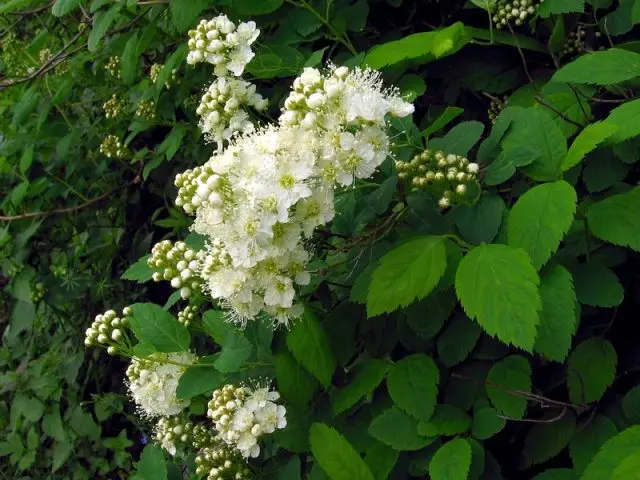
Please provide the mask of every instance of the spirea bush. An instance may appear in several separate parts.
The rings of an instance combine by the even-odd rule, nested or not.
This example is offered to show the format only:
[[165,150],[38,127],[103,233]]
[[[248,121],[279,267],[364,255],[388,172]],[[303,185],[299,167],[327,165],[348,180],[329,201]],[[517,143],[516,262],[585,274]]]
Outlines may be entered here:
[[528,478],[539,480],[630,480],[640,475],[640,360],[635,323],[640,302],[640,142],[640,56],[637,46],[640,5],[631,0],[481,0],[438,2],[423,0],[155,0],[151,1],[11,0],[0,6],[3,51],[0,66],[0,130],[2,305],[3,336],[0,385],[1,472],[9,478],[255,479],[370,480],[418,478],[441,480]]

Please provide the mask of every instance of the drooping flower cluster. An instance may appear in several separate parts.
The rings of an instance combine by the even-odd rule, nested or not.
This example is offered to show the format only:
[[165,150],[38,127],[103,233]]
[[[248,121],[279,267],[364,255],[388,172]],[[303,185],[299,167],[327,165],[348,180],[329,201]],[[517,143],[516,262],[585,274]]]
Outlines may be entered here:
[[214,447],[203,448],[195,459],[197,475],[207,475],[206,480],[249,480],[254,477],[251,471],[238,451],[227,445],[221,444]]
[[258,439],[265,434],[271,434],[277,429],[286,428],[286,411],[285,407],[276,403],[280,396],[277,391],[270,390],[268,386],[252,389],[246,386],[237,386],[230,384],[214,391],[212,398],[208,405],[207,416],[213,420],[215,428],[218,433],[218,438],[228,445],[233,446],[246,458],[259,456],[260,450]]
[[128,326],[130,317],[132,312],[130,307],[125,307],[120,318],[114,310],[109,310],[102,314],[97,315],[89,328],[85,331],[85,338],[84,342],[86,346],[94,346],[99,345],[107,347],[107,350],[110,355],[115,355],[118,351],[124,336],[124,331]]
[[469,184],[475,181],[479,168],[478,164],[470,163],[468,159],[459,155],[449,154],[439,151],[426,150],[417,155],[409,162],[396,161],[396,167],[399,178],[414,190],[425,189],[432,186],[438,193],[442,195],[438,203],[441,208],[447,208],[455,202],[456,197],[463,198],[467,193]]
[[240,76],[244,71],[245,66],[255,55],[250,47],[255,41],[259,34],[255,22],[243,22],[236,26],[226,15],[221,15],[210,20],[202,20],[196,28],[188,32],[190,38],[188,45],[190,51],[187,57],[187,62],[192,65],[201,62],[208,62],[215,66],[214,73],[220,77],[225,77],[230,73],[235,76]]
[[104,112],[107,119],[112,118],[117,118],[119,114],[120,114],[124,107],[124,101],[118,98],[116,94],[114,93],[109,100],[106,101],[103,105]]
[[188,366],[194,363],[196,358],[193,354],[186,352],[178,352],[174,353],[155,353],[144,359],[134,357],[127,369],[126,374],[129,380],[128,385],[131,396],[139,408],[140,413],[148,417],[171,416],[176,415],[189,405],[190,401],[178,399],[176,395],[178,381]]
[[347,186],[355,180],[371,176],[388,155],[390,147],[385,118],[389,114],[403,117],[413,112],[413,106],[403,101],[395,91],[383,89],[381,76],[372,70],[333,68],[324,76],[319,70],[307,68],[294,83],[294,90],[286,101],[279,125],[265,127],[232,140],[226,149],[216,152],[206,164],[178,175],[175,182],[179,189],[176,204],[196,216],[193,229],[209,239],[200,275],[206,283],[204,289],[230,309],[234,320],[242,324],[264,311],[282,325],[302,314],[302,307],[295,302],[295,285],[306,285],[311,278],[305,267],[311,255],[306,245],[315,228],[330,221],[334,215],[334,189],[337,184]]
[[511,23],[520,26],[530,17],[535,14],[537,6],[540,2],[540,0],[498,0],[492,10],[494,14],[493,19],[498,29],[504,28]]
[[151,255],[147,261],[148,266],[155,270],[152,279],[157,282],[164,280],[169,281],[172,287],[180,290],[181,297],[187,299],[193,291],[199,289],[202,284],[202,280],[198,274],[204,253],[196,251],[188,247],[185,242],[179,241],[174,244],[168,240],[164,240],[153,246]]
[[109,158],[125,158],[129,156],[129,149],[123,145],[119,138],[113,135],[107,135],[100,146],[100,153],[101,153]]
[[255,85],[239,79],[219,77],[211,84],[203,95],[196,112],[201,118],[199,125],[201,130],[207,135],[209,140],[214,141],[221,147],[223,140],[228,140],[236,133],[247,133],[253,131],[254,125],[250,118],[246,108],[250,107],[258,111],[263,111],[267,105],[267,100],[257,93]]

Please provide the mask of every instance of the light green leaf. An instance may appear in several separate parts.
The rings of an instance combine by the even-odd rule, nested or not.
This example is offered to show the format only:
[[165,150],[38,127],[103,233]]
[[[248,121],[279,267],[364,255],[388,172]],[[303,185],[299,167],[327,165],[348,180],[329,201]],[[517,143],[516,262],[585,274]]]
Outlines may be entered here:
[[640,76],[640,54],[625,50],[613,48],[608,50],[591,52],[582,55],[556,72],[552,77],[552,81],[578,84],[609,85],[623,82]]
[[467,314],[474,319],[491,335],[508,344],[512,344],[529,352],[533,349],[539,317],[538,313],[542,307],[538,290],[539,278],[526,252],[521,249],[495,244],[477,247],[470,251],[461,261],[457,271],[455,282],[456,292]]
[[596,122],[589,125],[584,129],[580,133],[574,140],[569,150],[565,159],[562,164],[562,171],[568,170],[579,163],[584,157],[588,153],[595,149],[601,143],[613,135],[619,129],[615,125],[605,122]]
[[371,436],[384,444],[389,446],[398,451],[409,451],[418,450],[433,442],[436,439],[432,437],[423,437],[419,435],[417,430],[418,422],[396,407],[393,407],[385,411],[373,420],[369,427],[368,431]]
[[119,14],[122,5],[121,3],[117,3],[105,12],[99,12],[94,15],[93,20],[93,27],[89,35],[88,42],[88,47],[89,51],[94,52],[97,50],[100,42],[108,30]]
[[601,398],[612,383],[615,377],[617,361],[617,354],[610,341],[597,337],[592,337],[578,345],[569,357],[568,362],[567,383],[569,391],[569,397],[573,403],[580,404],[595,402]]
[[452,154],[466,156],[471,149],[479,140],[484,130],[484,126],[481,122],[475,121],[469,121],[460,123],[448,131],[444,137],[431,139],[429,143],[429,149],[442,150],[448,154]]
[[153,271],[149,266],[147,261],[150,255],[145,255],[128,268],[121,276],[121,279],[135,281],[139,283],[143,283],[147,281],[152,279]]
[[429,467],[429,473],[431,480],[462,480],[467,478],[471,464],[472,454],[471,447],[468,441],[462,438],[458,438],[448,442],[439,448],[431,460]]
[[212,368],[199,366],[195,366],[187,369],[179,379],[176,394],[177,398],[182,399],[188,399],[204,393],[212,391],[224,382],[225,376],[220,372]]
[[128,40],[122,55],[121,58],[121,75],[124,85],[133,85],[137,75],[140,58],[137,52],[138,37],[135,33]]
[[472,435],[479,440],[484,440],[491,437],[500,431],[505,427],[506,423],[505,419],[500,417],[495,409],[490,407],[485,407],[476,411],[474,414],[472,426]]
[[139,461],[136,466],[137,469],[135,474],[131,480],[167,480],[167,468],[164,455],[162,449],[158,446],[150,442],[144,449]]
[[434,289],[445,271],[447,260],[444,239],[440,237],[424,236],[410,241],[388,252],[381,260],[373,272],[367,299],[367,315],[371,317],[396,310],[401,307],[405,307],[415,301],[425,297]]
[[344,437],[331,427],[321,423],[314,423],[310,429],[310,437],[311,451],[314,457],[331,480],[374,480],[374,477],[365,462]]
[[331,384],[331,380],[337,364],[337,361],[331,348],[328,337],[323,327],[313,313],[307,308],[301,321],[296,321],[287,334],[286,342],[290,351],[299,363],[319,380],[322,385],[326,388]]
[[571,440],[569,446],[570,455],[576,472],[581,473],[587,466],[604,443],[610,438],[616,435],[618,431],[614,423],[607,417],[603,415],[597,415],[578,430]]
[[436,402],[439,379],[439,371],[434,361],[429,357],[421,353],[417,353],[399,360],[390,368],[387,379],[387,385],[389,394],[396,405],[417,419],[426,421],[432,416]]
[[[573,436],[576,428],[576,421],[575,416],[572,411],[566,410],[563,416],[559,419],[549,423],[535,423],[527,433],[523,453],[526,459],[527,466],[539,464],[544,462],[556,456],[566,447]],[[558,416],[554,412],[551,417]]]
[[587,213],[588,227],[598,238],[616,245],[629,247],[640,252],[640,187],[636,187],[628,192],[609,197],[591,206]]
[[247,359],[250,357],[253,350],[253,346],[246,338],[243,334],[233,331],[225,338],[225,343],[219,356],[214,363],[215,368],[221,372],[226,373],[237,372]]
[[571,267],[571,272],[573,277],[576,296],[579,302],[586,305],[605,307],[614,307],[620,304],[624,297],[624,290],[617,276],[613,271],[594,261],[589,262]]
[[267,79],[280,77],[293,76],[298,74],[304,65],[306,60],[303,54],[297,49],[293,47],[285,45],[264,45],[256,48],[256,55],[246,68],[247,72],[259,79]]
[[368,359],[356,365],[354,369],[348,384],[344,387],[335,391],[332,395],[332,401],[331,405],[333,414],[338,415],[344,412],[356,404],[362,398],[375,390],[385,377],[388,369],[388,362],[376,359]]
[[203,314],[202,319],[203,327],[205,331],[218,345],[223,346],[226,344],[228,340],[233,334],[238,332],[237,328],[226,320],[224,312],[219,310],[209,310]]
[[491,368],[487,377],[487,384],[486,388],[489,398],[497,411],[506,416],[517,419],[523,418],[527,407],[527,401],[525,397],[513,395],[510,391],[519,391],[529,393],[532,385],[531,380],[531,368],[527,359],[518,355],[512,355],[495,363]]
[[463,108],[447,106],[445,110],[441,113],[439,117],[434,120],[426,129],[422,131],[422,136],[427,137],[427,138],[444,127],[464,112]]
[[534,350],[552,360],[559,362],[564,362],[571,347],[572,338],[576,329],[576,295],[574,289],[572,276],[565,268],[559,265],[553,265],[544,271],[541,277],[540,292],[542,303],[542,310]]
[[319,388],[319,384],[288,352],[284,352],[274,355],[274,364],[279,391],[285,400],[299,407],[304,407],[310,402],[315,392]]
[[640,478],[640,453],[635,453],[625,458],[615,469],[611,477],[611,480],[627,480],[636,479]]
[[452,320],[447,323],[444,330],[437,340],[437,348],[439,357],[447,367],[451,367],[465,360],[476,344],[481,334],[481,329],[477,323],[471,320],[465,315],[461,314],[457,314]]
[[159,306],[151,303],[139,304],[131,305],[132,313],[130,320],[131,327],[139,341],[151,344],[158,352],[180,352],[187,351],[190,343],[190,335],[188,329],[167,312]]
[[169,0],[169,7],[171,15],[171,19],[178,32],[184,32],[191,28],[195,28],[198,17],[202,11],[210,4],[210,0],[190,0],[186,2],[182,0]]
[[419,423],[418,428],[418,434],[428,437],[433,437],[442,435],[451,436],[464,433],[471,427],[471,418],[462,410],[454,406],[447,404],[436,405],[434,413],[429,421]]
[[585,470],[581,480],[601,480],[609,478],[619,465],[628,457],[638,453],[638,445],[640,445],[640,424],[626,429],[608,440],[597,453]]
[[508,224],[508,242],[510,246],[523,248],[529,255],[535,268],[539,268],[545,264],[557,249],[563,237],[567,232],[572,224],[576,208],[577,196],[573,187],[563,180],[544,184],[533,187],[520,197],[510,212]]
[[52,14],[57,17],[60,17],[69,13],[76,9],[80,4],[82,0],[56,0],[52,8]]

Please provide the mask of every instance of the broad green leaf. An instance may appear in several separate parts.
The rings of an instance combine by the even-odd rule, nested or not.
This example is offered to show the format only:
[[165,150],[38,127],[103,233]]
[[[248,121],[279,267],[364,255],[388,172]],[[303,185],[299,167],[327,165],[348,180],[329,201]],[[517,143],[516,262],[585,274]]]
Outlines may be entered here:
[[508,344],[512,344],[527,351],[532,351],[539,322],[539,312],[542,306],[538,290],[539,278],[526,252],[520,249],[507,246],[494,244],[477,247],[470,251],[461,261],[457,271],[455,282],[456,292],[467,314],[474,319],[491,335]]
[[[610,112],[609,116],[605,120],[606,123],[617,126],[618,130],[611,135],[610,140],[615,143],[618,143],[636,136],[640,135],[640,98],[632,101],[626,102],[621,105]],[[640,54],[636,54],[639,58]]]
[[544,184],[533,187],[520,197],[510,212],[508,224],[508,242],[510,246],[523,248],[529,255],[535,268],[539,268],[545,264],[557,249],[563,237],[567,232],[572,224],[576,208],[577,196],[574,188],[562,179],[553,183]]
[[151,443],[144,448],[139,461],[136,466],[136,473],[130,478],[133,480],[167,480],[167,468],[164,455],[161,447]]
[[603,415],[597,415],[592,419],[585,423],[582,427],[578,427],[577,431],[571,440],[569,446],[569,450],[575,471],[579,473],[583,472],[591,460],[606,441],[618,433],[616,426],[609,418]]
[[121,74],[122,80],[125,85],[132,85],[136,78],[138,72],[138,68],[140,60],[140,56],[137,52],[138,38],[137,34],[133,34],[128,40],[122,55],[121,58]]
[[578,164],[584,157],[588,153],[595,149],[601,143],[613,135],[619,129],[615,125],[605,122],[596,122],[589,125],[584,129],[580,133],[574,140],[570,147],[566,157],[562,164],[562,170],[566,171]]
[[535,476],[532,480],[578,480],[578,476],[570,469],[551,469],[543,472]]
[[34,145],[29,145],[25,150],[20,158],[19,167],[20,172],[24,174],[24,173],[28,171],[31,166],[33,162],[34,156]]
[[447,324],[437,341],[437,347],[439,358],[447,367],[451,367],[465,360],[475,346],[481,334],[481,329],[477,323],[471,320],[465,315],[461,314],[457,314]]
[[459,408],[446,404],[436,405],[434,413],[429,421],[419,423],[418,428],[419,434],[429,437],[442,435],[447,436],[451,436],[464,433],[472,426],[471,418]]
[[225,343],[219,356],[214,362],[215,368],[221,372],[226,373],[237,372],[244,363],[251,355],[253,351],[253,346],[242,333],[233,331],[225,338]]
[[152,279],[153,271],[148,265],[147,261],[150,255],[145,255],[128,268],[121,276],[121,278],[126,280],[135,281],[139,283],[143,283],[147,281]]
[[552,77],[552,81],[578,84],[609,85],[624,82],[640,76],[640,54],[625,50],[613,48],[608,50],[592,52],[582,55],[556,72]]
[[636,422],[640,419],[640,386],[636,386],[630,390],[625,395],[622,400],[622,406],[625,416],[630,420]]
[[374,476],[375,480],[387,480],[390,473],[398,460],[399,452],[377,441],[373,446],[367,449],[364,459]]
[[469,121],[460,123],[448,131],[444,137],[431,139],[429,145],[429,149],[442,150],[448,154],[452,154],[466,156],[473,146],[479,141],[484,130],[484,126],[481,122],[475,121]]
[[434,337],[440,330],[446,321],[451,315],[455,307],[456,301],[455,296],[448,293],[446,294],[433,294],[424,299],[409,306],[406,310],[406,316],[407,322],[410,328],[424,339],[428,340]]
[[336,359],[330,345],[328,337],[322,325],[311,311],[306,308],[303,318],[295,323],[287,334],[286,342],[290,351],[299,363],[319,380],[322,385],[326,388],[331,384],[331,380],[337,364]]
[[585,0],[546,0],[538,7],[537,12],[541,17],[546,18],[553,14],[559,14],[577,12],[584,12],[584,6]]
[[176,394],[177,398],[182,399],[188,399],[204,393],[212,391],[222,384],[225,378],[222,373],[209,366],[193,366],[186,370],[179,379]]
[[431,460],[429,467],[429,473],[431,480],[461,480],[467,478],[471,465],[472,454],[471,447],[468,441],[462,438],[458,438],[448,442],[439,448]]
[[422,77],[415,74],[409,74],[404,76],[398,81],[397,86],[400,91],[400,95],[408,102],[413,102],[417,98],[424,94],[426,90],[426,85],[424,80]]
[[70,441],[65,440],[63,441],[56,442],[52,452],[52,472],[55,472],[64,465],[73,450],[74,446]]
[[346,411],[357,403],[363,397],[373,392],[385,377],[388,369],[388,362],[376,359],[368,359],[360,363],[355,367],[347,385],[335,391],[332,395],[332,400],[331,405],[333,414],[338,415]]
[[232,0],[233,8],[239,13],[244,16],[251,16],[268,14],[280,8],[283,4],[285,0],[263,0],[259,1],[251,0]]
[[418,450],[435,441],[434,437],[423,437],[419,435],[417,430],[418,422],[396,407],[390,409],[386,410],[374,419],[370,425],[368,431],[371,436],[384,444],[389,446],[398,451],[409,451]]
[[423,64],[454,53],[460,49],[472,39],[462,23],[458,22],[439,31],[417,33],[409,35],[399,40],[388,42],[373,48],[366,56],[363,63],[375,69],[391,66],[406,60],[413,60]]
[[429,125],[426,129],[422,131],[422,136],[427,137],[427,138],[444,127],[464,112],[463,108],[447,106],[443,113]]
[[439,371],[434,361],[429,357],[421,353],[417,353],[399,360],[390,368],[387,378],[387,385],[389,394],[396,405],[417,419],[426,421],[432,416],[436,402],[439,380]]
[[629,172],[629,166],[610,153],[612,149],[608,148],[593,152],[588,156],[585,167],[582,173],[582,180],[587,189],[591,193],[600,192],[605,190],[620,182],[626,178]]
[[479,440],[484,440],[491,437],[500,431],[505,427],[506,423],[505,419],[500,417],[495,409],[490,407],[485,407],[476,411],[474,414],[472,426],[472,435]]
[[571,268],[571,272],[574,280],[574,285],[577,299],[581,303],[587,305],[603,307],[614,307],[622,303],[624,296],[624,290],[617,276],[613,271],[594,261],[577,265]]
[[105,12],[98,12],[93,17],[93,27],[89,35],[88,42],[88,47],[89,51],[94,52],[97,50],[100,42],[107,32],[111,25],[115,20],[119,14],[121,7],[121,3],[117,3]]
[[527,406],[527,399],[524,397],[513,392],[521,392],[530,393],[532,384],[531,381],[531,368],[527,359],[518,355],[512,355],[495,363],[491,368],[488,374],[486,390],[491,402],[500,413],[511,418],[520,419],[524,416]]
[[327,474],[331,480],[375,480],[367,465],[357,452],[342,435],[332,428],[322,423],[315,423],[311,426],[310,435],[311,452],[316,460]]
[[371,317],[396,310],[401,307],[405,307],[413,302],[429,295],[438,283],[445,271],[447,262],[445,243],[442,237],[423,236],[410,241],[388,252],[381,260],[373,272],[367,299],[367,315]]
[[640,187],[636,187],[628,192],[609,197],[591,206],[586,214],[589,228],[594,235],[603,240],[621,246],[629,247],[640,252]]
[[570,355],[568,361],[567,383],[571,402],[578,404],[584,404],[599,401],[615,378],[617,359],[617,354],[610,341],[597,337],[592,337],[578,345]]
[[640,478],[640,453],[635,453],[625,458],[615,469],[611,477],[610,476],[611,480],[625,480],[636,479]]
[[274,355],[274,363],[277,382],[279,391],[285,400],[299,407],[304,407],[310,402],[315,392],[319,386],[318,382],[287,352]]
[[234,333],[237,333],[237,328],[226,320],[224,312],[219,310],[209,310],[202,315],[202,322],[204,330],[219,346],[224,346]]
[[131,327],[139,341],[147,343],[153,346],[158,352],[182,352],[188,350],[191,338],[188,329],[166,311],[157,305],[149,303],[143,304],[139,303],[131,306],[132,314],[130,321]]
[[[576,428],[576,421],[575,416],[571,410],[566,410],[561,418],[548,423],[537,423],[533,425],[526,435],[523,452],[528,466],[542,463],[556,456],[566,447],[573,436]],[[551,413],[552,418],[558,415],[555,413]]]
[[505,208],[505,204],[503,200],[499,195],[491,194],[485,194],[475,204],[470,206],[462,205],[456,208],[453,213],[456,225],[464,239],[474,244],[487,243],[491,243],[497,235],[501,225]]
[[55,404],[52,411],[44,416],[42,422],[42,429],[43,433],[56,440],[61,442],[65,440],[66,438],[64,427],[62,421],[59,410],[59,405]]
[[268,79],[280,77],[293,76],[299,74],[306,60],[303,54],[297,49],[293,47],[285,45],[265,45],[256,48],[256,55],[247,66],[246,71],[258,79]]
[[640,445],[640,425],[636,425],[624,430],[608,440],[598,451],[586,468],[581,480],[601,480],[610,478],[615,470],[627,457],[638,454],[638,445]]
[[556,362],[564,362],[571,347],[572,338],[576,330],[576,295],[574,289],[572,276],[565,268],[559,265],[553,265],[544,270],[541,277],[540,292],[542,303],[542,311],[540,315],[540,324],[538,328],[534,349],[538,353]]
[[169,7],[171,15],[171,20],[173,24],[178,32],[184,32],[191,28],[195,28],[200,14],[211,2],[208,0],[190,0],[186,2],[182,0],[169,0]]
[[80,4],[82,0],[56,0],[52,8],[52,12],[54,16],[59,17],[63,16],[70,13],[77,8]]

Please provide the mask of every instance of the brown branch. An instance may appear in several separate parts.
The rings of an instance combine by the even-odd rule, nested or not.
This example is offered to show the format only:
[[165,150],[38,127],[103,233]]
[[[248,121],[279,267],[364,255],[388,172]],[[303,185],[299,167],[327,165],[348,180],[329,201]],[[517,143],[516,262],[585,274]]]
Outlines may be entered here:
[[567,408],[565,405],[559,413],[559,414],[551,418],[545,419],[527,419],[529,418],[518,419],[506,416],[500,415],[495,415],[499,418],[509,421],[544,424],[553,423],[563,418],[567,412]]

